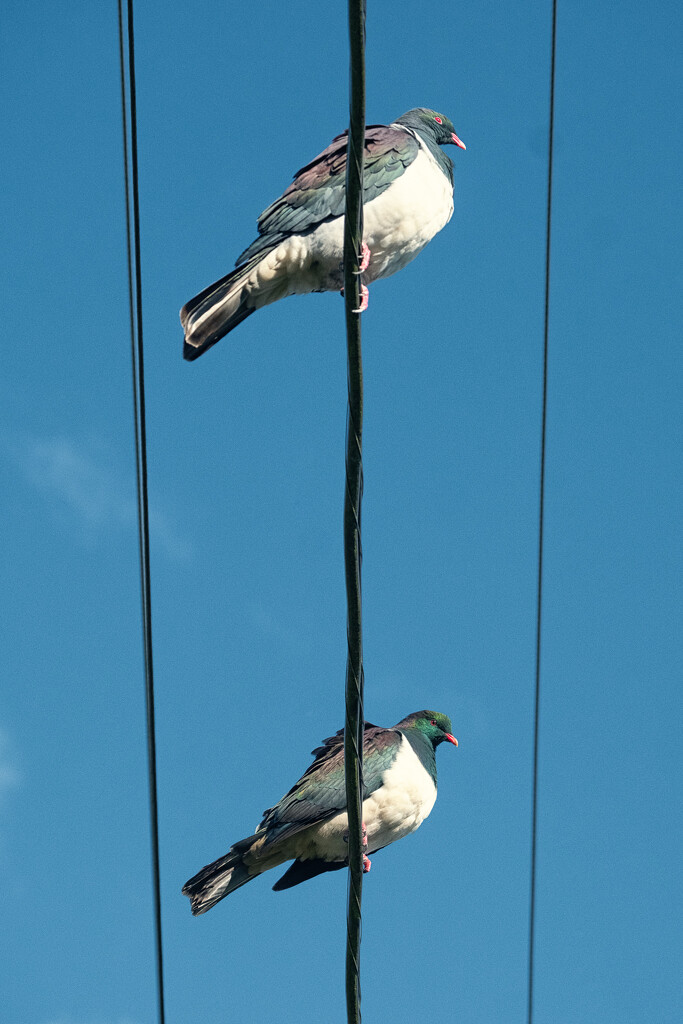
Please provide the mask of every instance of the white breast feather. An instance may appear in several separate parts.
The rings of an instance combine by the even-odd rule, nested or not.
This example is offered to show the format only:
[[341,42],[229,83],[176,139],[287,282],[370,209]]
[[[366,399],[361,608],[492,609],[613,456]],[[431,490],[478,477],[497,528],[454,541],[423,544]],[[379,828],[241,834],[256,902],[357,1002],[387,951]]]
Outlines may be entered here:
[[[420,150],[412,164],[380,196],[364,206],[364,239],[371,252],[370,264],[362,278],[366,284],[394,273],[406,266],[449,221],[453,212],[453,188],[427,147],[418,139]],[[251,305],[257,308],[287,295],[342,288],[341,262],[343,255],[343,216],[319,225],[311,234],[290,236],[260,262],[247,281],[247,290],[252,293]]]
[[[408,740],[402,735],[400,748],[392,765],[382,776],[382,785],[363,802],[362,813],[368,836],[368,853],[388,845],[416,830],[433,808],[437,793],[434,782],[419,760]],[[344,837],[348,827],[348,815],[344,812],[294,837],[298,851],[290,855],[303,859],[320,858],[327,860],[344,860],[348,854],[348,845]]]
[[371,263],[363,280],[367,282],[395,273],[416,257],[425,246],[449,221],[453,212],[453,188],[426,146],[420,141],[420,151],[411,165],[384,193],[365,207],[364,237],[371,251]]

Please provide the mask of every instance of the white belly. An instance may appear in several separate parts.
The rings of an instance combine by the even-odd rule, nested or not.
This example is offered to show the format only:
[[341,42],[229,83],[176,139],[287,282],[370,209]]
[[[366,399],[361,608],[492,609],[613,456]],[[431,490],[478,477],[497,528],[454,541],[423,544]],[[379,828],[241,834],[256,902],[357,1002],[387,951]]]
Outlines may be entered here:
[[[383,785],[364,801],[362,813],[367,832],[369,853],[386,846],[416,830],[431,811],[436,799],[436,786],[420,762],[408,741],[403,736],[401,746],[394,764],[383,774]],[[345,860],[348,855],[348,843],[345,837],[348,827],[348,814],[344,812],[296,836],[299,859]]]
[[426,147],[420,143],[421,151],[405,173],[384,193],[365,207],[364,238],[371,252],[370,264],[363,278],[366,283],[392,274],[401,269],[416,256],[425,246],[449,221],[453,212],[453,188]]
[[[370,263],[362,278],[366,284],[396,272],[408,264],[449,221],[453,211],[453,188],[426,147],[420,141],[420,151],[411,165],[385,192],[364,207],[364,240],[371,251]],[[254,296],[253,304],[256,308],[288,295],[340,289],[344,283],[341,263],[343,256],[343,216],[321,225],[308,235],[293,235],[284,241],[255,268],[247,286]]]

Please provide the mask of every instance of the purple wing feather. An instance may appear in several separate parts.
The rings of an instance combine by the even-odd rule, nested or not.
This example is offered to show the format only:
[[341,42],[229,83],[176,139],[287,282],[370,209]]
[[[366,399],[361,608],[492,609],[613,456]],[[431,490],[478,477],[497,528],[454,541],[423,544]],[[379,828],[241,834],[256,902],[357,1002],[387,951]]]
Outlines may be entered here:
[[[275,806],[266,810],[257,832],[265,831],[269,833],[267,843],[296,833],[311,824],[328,819],[346,807],[343,738],[344,730],[340,731],[312,751],[316,757],[301,778]],[[368,795],[381,786],[383,774],[394,760],[401,736],[396,730],[383,728],[366,723],[364,738],[364,795]]]
[[[258,221],[259,236],[237,259],[238,266],[263,249],[270,248],[289,235],[308,232],[323,222],[343,215],[345,200],[345,182],[347,135],[344,131],[317,157],[298,171],[291,184],[280,197],[261,214]],[[419,145],[412,134],[402,129],[379,125],[366,127],[363,199],[367,204],[380,195],[401,175],[417,156]]]

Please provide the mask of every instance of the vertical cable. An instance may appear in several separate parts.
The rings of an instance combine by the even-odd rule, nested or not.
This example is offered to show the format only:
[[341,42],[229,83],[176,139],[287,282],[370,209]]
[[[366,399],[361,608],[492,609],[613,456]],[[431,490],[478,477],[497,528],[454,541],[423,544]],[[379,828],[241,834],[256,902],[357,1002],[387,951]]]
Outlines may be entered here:
[[362,838],[363,744],[364,726],[361,603],[361,533],[363,388],[360,313],[360,256],[363,234],[363,174],[365,127],[365,0],[348,0],[350,53],[350,125],[348,139],[346,173],[346,200],[344,234],[344,285],[348,364],[348,404],[346,450],[346,486],[344,508],[344,542],[347,603],[347,655],[344,746],[346,792],[349,828],[349,873],[346,957],[346,999],[348,1024],[360,1024],[360,959],[363,852]]
[[533,1023],[533,1003],[537,838],[538,776],[541,647],[543,562],[546,443],[550,277],[551,255],[552,173],[553,169],[554,115],[556,48],[557,0],[552,1],[552,17],[549,108],[546,237],[544,328],[541,442],[540,463],[537,598],[533,764],[530,906],[529,919],[528,986],[528,1024]]
[[[129,160],[126,84],[126,70],[122,0],[118,0],[118,17],[123,139],[129,301],[136,459],[136,474],[140,568],[146,707],[151,841],[157,970],[158,1011],[160,1024],[165,1023],[159,851],[152,634],[150,557],[143,338],[140,228],[133,11],[132,0],[127,2],[128,77],[130,113],[130,156]],[[131,218],[133,227],[131,245]]]

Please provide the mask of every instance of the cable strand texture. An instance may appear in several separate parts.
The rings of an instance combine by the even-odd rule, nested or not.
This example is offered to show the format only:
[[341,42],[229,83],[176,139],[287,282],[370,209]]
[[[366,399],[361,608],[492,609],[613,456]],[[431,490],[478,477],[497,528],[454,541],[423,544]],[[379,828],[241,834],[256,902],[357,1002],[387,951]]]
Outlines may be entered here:
[[347,808],[349,824],[349,868],[346,957],[346,996],[348,1024],[360,1024],[360,959],[362,883],[363,873],[362,819],[364,714],[363,707],[364,678],[362,660],[361,587],[361,533],[363,390],[360,314],[354,311],[360,307],[360,256],[363,234],[363,175],[365,124],[365,0],[348,0],[350,54],[350,123],[347,152],[344,240],[344,285],[348,364],[348,408],[346,440],[346,484],[344,508],[344,544],[347,602],[347,655],[344,747]]

